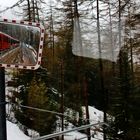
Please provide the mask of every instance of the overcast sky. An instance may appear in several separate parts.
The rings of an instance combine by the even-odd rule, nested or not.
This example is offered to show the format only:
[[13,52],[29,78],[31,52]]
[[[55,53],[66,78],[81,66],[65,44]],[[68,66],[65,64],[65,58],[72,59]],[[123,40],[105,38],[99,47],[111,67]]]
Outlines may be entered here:
[[[10,7],[15,4],[18,0],[0,0],[0,11],[6,9],[4,8]],[[0,13],[1,18],[15,19],[17,19],[13,13],[12,15],[13,11],[12,10],[8,10],[7,12]]]
[[[20,0],[0,0],[0,11],[5,9],[8,7],[11,7],[12,6]],[[18,17],[14,15],[15,11],[14,13],[15,8],[14,10],[7,10],[7,12],[3,12],[3,13],[0,12],[0,16],[1,18],[14,19],[20,20],[21,19],[18,19],[22,17]],[[47,1],[49,0],[44,0]]]
[[0,3],[1,8],[2,7],[11,6],[17,2],[19,0],[1,0]]

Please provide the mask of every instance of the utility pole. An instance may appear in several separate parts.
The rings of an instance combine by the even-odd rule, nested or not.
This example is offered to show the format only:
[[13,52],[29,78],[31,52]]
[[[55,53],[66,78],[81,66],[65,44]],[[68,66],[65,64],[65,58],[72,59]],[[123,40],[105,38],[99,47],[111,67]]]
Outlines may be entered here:
[[4,68],[0,68],[0,140],[7,140],[6,125],[6,109],[5,104],[6,106],[5,95],[5,69]]

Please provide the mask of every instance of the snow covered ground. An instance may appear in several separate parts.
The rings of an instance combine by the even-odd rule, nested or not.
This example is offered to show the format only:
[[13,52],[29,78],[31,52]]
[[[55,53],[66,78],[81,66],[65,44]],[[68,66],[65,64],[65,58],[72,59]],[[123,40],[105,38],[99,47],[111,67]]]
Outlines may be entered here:
[[[24,134],[23,133],[18,127],[17,125],[12,123],[8,121],[7,122],[7,140],[30,140],[30,137],[29,137]],[[98,110],[93,107],[89,106],[90,120],[90,122],[94,123],[101,122],[103,119],[103,114],[102,112]],[[74,132],[70,132],[64,135],[64,139],[67,140],[77,140],[75,139],[79,140],[82,139],[86,140],[87,138],[86,134],[81,133],[77,131],[72,131]],[[94,138],[91,138],[91,140],[102,140],[103,138],[102,133],[97,131],[93,131],[94,128],[94,130],[97,128],[93,127],[91,130],[91,135],[94,135]],[[72,124],[69,128],[68,126],[68,129],[72,129]]]
[[7,122],[7,140],[27,140],[31,139],[24,134],[23,133],[18,127],[17,125],[12,123],[8,121]]
[[[31,138],[27,136],[21,131],[17,125],[17,124],[12,123],[8,121],[7,122],[7,140],[30,140]],[[89,109],[90,123],[95,123],[102,122],[103,120],[103,112],[100,111],[93,107],[89,106]],[[64,135],[64,139],[67,140],[78,140],[82,139],[86,140],[87,138],[86,134],[78,132],[79,131],[74,131],[67,133]],[[91,135],[94,135],[94,138],[91,138],[91,140],[102,140],[103,138],[103,136],[102,132],[99,132],[99,126],[95,126],[97,127],[92,127],[91,130]],[[6,83],[11,80],[11,73],[10,75],[11,70],[7,70],[6,73]],[[74,128],[74,127],[70,122],[69,125],[65,130],[68,130]],[[9,94],[12,87],[7,87],[7,84],[6,86],[6,93]],[[86,118],[86,114],[84,113],[85,111],[85,107],[81,108],[83,109],[83,114],[84,116],[82,117]],[[97,132],[96,130],[97,128]],[[61,131],[60,129],[59,131]]]

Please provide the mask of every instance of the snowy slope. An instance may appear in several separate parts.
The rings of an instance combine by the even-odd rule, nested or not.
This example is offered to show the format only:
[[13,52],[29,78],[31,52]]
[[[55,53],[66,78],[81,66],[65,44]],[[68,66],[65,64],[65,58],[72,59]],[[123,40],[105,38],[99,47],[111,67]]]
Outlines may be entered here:
[[[26,136],[19,128],[16,124],[10,123],[12,122],[7,121],[7,140],[30,140],[30,137]],[[90,123],[95,123],[102,122],[103,120],[103,112],[100,111],[93,107],[89,106],[89,113],[90,119]],[[77,131],[72,131],[74,132],[70,132],[64,135],[64,139],[67,140],[84,139],[86,140],[87,138],[86,139],[86,134],[81,133]],[[91,131],[91,135],[94,135],[95,138],[91,138],[91,140],[95,140],[99,139],[102,140],[103,138],[102,133],[97,131],[93,131],[93,129],[95,130],[96,128],[94,127],[92,127]],[[5,76],[6,82],[12,79],[11,74],[10,75],[11,70],[6,70],[6,78]],[[7,87],[7,84],[6,86],[6,94],[10,94],[10,90],[12,90],[12,87]],[[70,122],[69,125],[67,128],[64,129],[66,130],[74,128],[74,127]],[[86,118],[85,109],[85,107],[82,107],[83,111],[83,115],[85,115],[82,117]],[[98,130],[98,125],[97,127]],[[61,131],[60,129],[59,131]]]
[[19,129],[17,125],[12,123],[8,121],[7,122],[7,140],[29,140],[30,138],[23,134],[24,133],[20,130]]
[[[90,119],[90,123],[94,123],[103,122],[103,112],[96,109],[96,108],[89,106],[89,113]],[[65,140],[73,140],[80,139],[87,140],[87,138],[86,134],[85,134],[75,131],[68,133],[64,136]],[[92,127],[91,130],[91,135],[94,135],[94,138],[91,137],[91,140],[95,140],[100,139],[98,140],[103,140],[103,135],[102,133],[98,131],[100,129],[97,125],[96,127]],[[83,109],[83,112],[85,112],[85,107],[81,108]],[[85,113],[83,114],[86,119]],[[96,130],[97,129],[97,131],[92,131],[95,130]]]
[[[23,133],[18,127],[17,125],[12,123],[8,121],[7,122],[7,133],[8,137],[7,140],[30,140],[30,138],[24,134]],[[98,110],[93,107],[89,106],[90,120],[90,122],[94,123],[101,122],[102,122],[103,118],[103,112],[102,112]],[[81,133],[77,131],[72,131],[74,132],[70,132],[64,135],[64,139],[67,140],[83,139],[86,140],[87,138],[86,134]],[[95,140],[99,139],[102,140],[103,138],[103,134],[101,132],[95,131],[94,132],[91,128],[91,135],[95,134],[94,135],[95,138],[91,138],[91,140]],[[72,124],[71,126],[67,129],[72,129]],[[83,109],[84,111],[84,108]],[[93,128],[94,130],[94,127]]]

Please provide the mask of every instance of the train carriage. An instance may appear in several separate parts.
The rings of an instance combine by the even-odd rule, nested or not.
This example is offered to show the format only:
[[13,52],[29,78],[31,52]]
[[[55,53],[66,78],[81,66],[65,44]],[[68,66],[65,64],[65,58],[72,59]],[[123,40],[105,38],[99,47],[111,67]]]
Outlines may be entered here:
[[19,40],[16,39],[5,33],[1,32],[0,33],[0,51],[6,50],[12,47],[12,46],[15,47],[19,45]]

